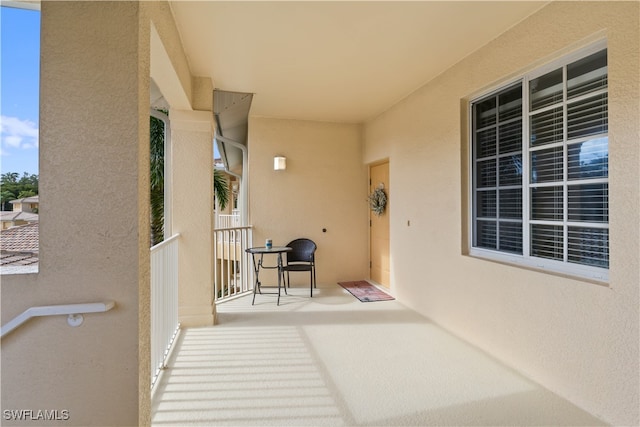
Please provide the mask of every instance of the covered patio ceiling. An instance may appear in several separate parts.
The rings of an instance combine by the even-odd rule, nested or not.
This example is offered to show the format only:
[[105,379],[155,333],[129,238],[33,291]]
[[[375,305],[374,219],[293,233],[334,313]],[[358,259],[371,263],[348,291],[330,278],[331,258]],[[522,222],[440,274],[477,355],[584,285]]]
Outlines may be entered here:
[[253,2],[235,1],[170,1],[171,6],[193,76],[212,78],[215,87],[227,91],[254,93],[250,115],[295,119],[355,123],[364,122],[378,115],[439,74],[542,7],[548,2],[506,1],[416,1],[408,2],[386,1],[263,1]]

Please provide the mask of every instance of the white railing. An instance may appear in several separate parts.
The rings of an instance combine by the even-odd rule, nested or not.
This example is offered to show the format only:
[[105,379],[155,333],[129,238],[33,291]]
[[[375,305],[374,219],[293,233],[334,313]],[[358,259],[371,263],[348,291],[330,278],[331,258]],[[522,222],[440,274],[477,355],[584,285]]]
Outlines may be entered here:
[[241,224],[240,215],[236,214],[218,214],[216,221],[216,229],[221,229],[239,227]]
[[179,233],[152,247],[151,252],[151,386],[153,386],[161,370],[166,368],[166,360],[179,329],[178,316],[178,241]]
[[31,307],[26,310],[1,327],[1,337],[3,337],[33,317],[37,317],[63,315],[67,315],[67,321],[70,326],[76,327],[81,325],[84,319],[83,314],[105,312],[110,310],[115,306],[115,302],[111,301],[103,301],[105,302],[72,304],[43,306],[39,306]]
[[247,293],[253,290],[254,280],[254,273],[251,256],[244,251],[252,246],[252,226],[234,227],[214,230],[214,281],[213,288],[214,302],[218,303]]

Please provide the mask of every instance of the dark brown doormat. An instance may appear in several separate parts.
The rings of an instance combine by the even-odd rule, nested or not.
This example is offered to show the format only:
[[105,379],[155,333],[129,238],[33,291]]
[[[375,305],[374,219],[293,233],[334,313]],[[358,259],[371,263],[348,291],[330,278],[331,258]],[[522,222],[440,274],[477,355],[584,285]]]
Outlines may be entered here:
[[363,280],[358,281],[340,282],[337,283],[362,302],[374,302],[379,301],[394,300],[394,297],[390,296],[373,285]]

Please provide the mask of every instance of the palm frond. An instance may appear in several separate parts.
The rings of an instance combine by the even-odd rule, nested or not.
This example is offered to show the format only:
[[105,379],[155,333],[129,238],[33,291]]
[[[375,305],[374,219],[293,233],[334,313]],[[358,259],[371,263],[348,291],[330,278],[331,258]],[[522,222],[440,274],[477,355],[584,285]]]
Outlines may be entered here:
[[214,170],[214,195],[221,210],[225,209],[229,201],[229,185],[225,174],[218,170]]

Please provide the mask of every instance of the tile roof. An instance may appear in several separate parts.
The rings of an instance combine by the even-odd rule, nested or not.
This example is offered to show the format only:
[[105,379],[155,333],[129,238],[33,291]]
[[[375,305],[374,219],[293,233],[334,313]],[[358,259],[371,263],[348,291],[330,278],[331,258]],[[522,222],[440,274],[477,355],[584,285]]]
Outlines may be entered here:
[[39,222],[34,222],[22,226],[14,227],[0,231],[0,249],[4,255],[5,252],[18,252],[37,253],[39,249]]
[[39,195],[34,195],[36,196],[32,196],[20,199],[13,200],[8,203],[14,204],[17,203],[39,203]]
[[34,265],[38,264],[39,260],[38,255],[33,253],[17,253],[2,252],[0,255],[0,266],[23,266]]
[[38,214],[28,212],[16,211],[0,211],[0,217],[1,221],[14,221],[18,220],[29,221],[38,221],[39,217]]

